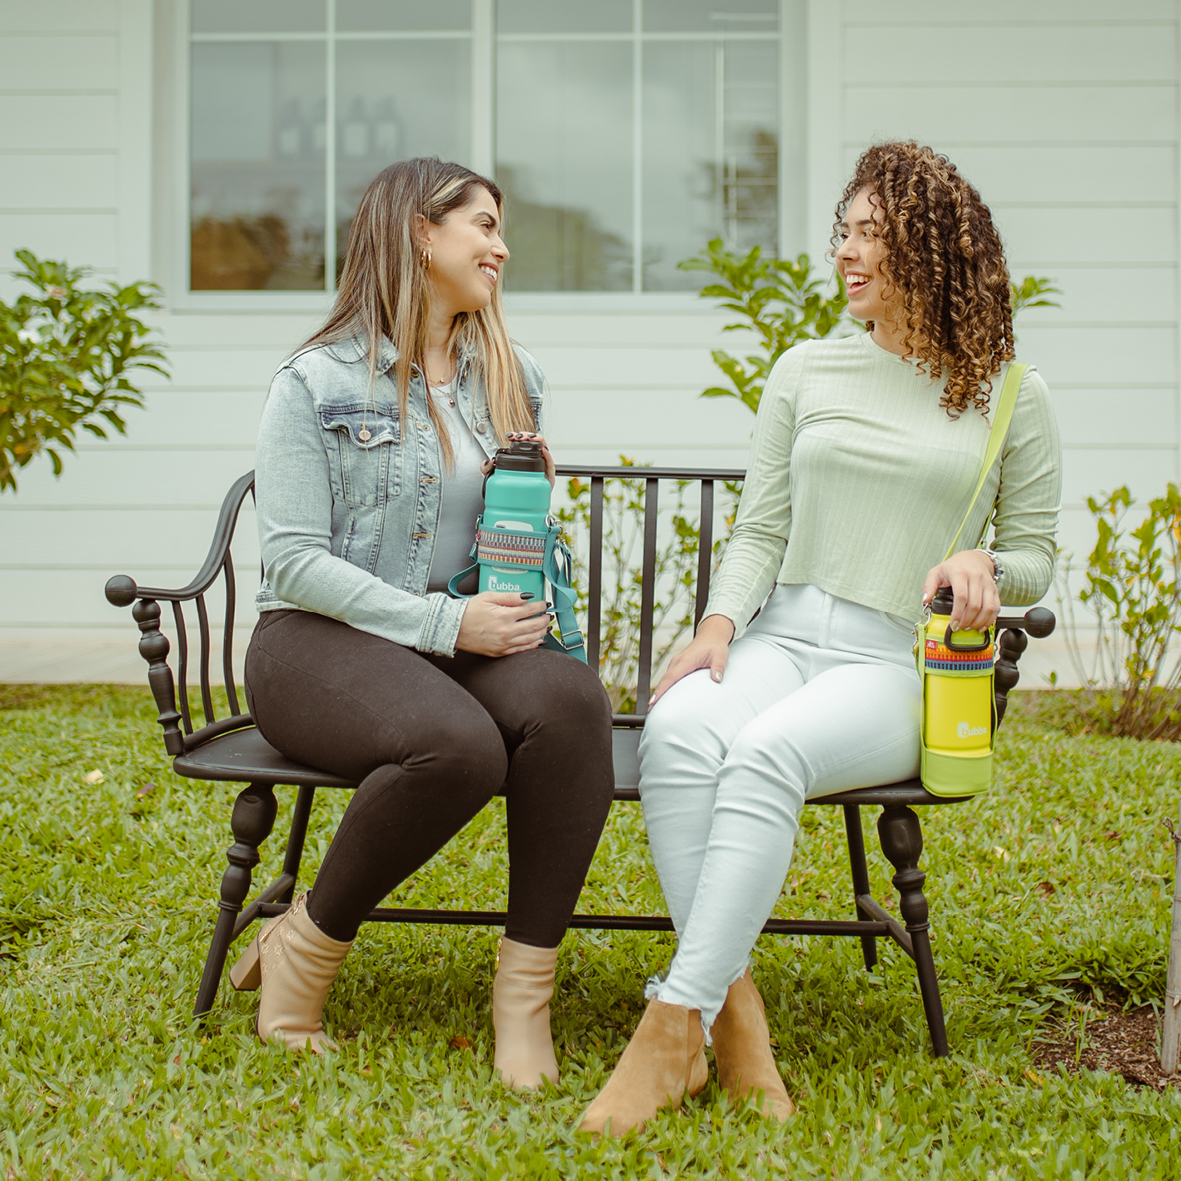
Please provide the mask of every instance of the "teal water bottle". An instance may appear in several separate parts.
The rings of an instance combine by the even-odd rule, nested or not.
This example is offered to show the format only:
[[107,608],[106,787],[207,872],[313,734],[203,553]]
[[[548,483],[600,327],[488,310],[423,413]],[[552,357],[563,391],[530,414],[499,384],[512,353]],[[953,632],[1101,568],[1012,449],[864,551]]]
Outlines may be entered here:
[[551,493],[540,443],[519,439],[497,451],[493,459],[494,467],[485,483],[485,505],[477,541],[479,569],[478,591],[531,594],[535,599],[545,599],[545,585],[543,571]]

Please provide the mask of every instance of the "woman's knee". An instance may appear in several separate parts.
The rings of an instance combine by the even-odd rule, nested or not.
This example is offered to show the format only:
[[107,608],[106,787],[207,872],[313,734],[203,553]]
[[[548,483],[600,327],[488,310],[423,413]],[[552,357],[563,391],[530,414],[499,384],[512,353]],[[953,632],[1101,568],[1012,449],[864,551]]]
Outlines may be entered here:
[[507,775],[508,761],[504,741],[495,723],[482,711],[468,711],[439,717],[426,741],[421,743],[417,757],[412,757],[409,762],[430,766],[433,772],[454,787],[465,787],[476,794],[493,795],[503,784]]

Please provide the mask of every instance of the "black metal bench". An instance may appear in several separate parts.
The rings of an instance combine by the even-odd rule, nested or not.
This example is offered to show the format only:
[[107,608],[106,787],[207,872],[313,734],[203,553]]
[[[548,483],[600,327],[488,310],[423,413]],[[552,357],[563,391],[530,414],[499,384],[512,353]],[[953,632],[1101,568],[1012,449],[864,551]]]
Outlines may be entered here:
[[[132,608],[168,754],[178,776],[246,784],[235,800],[231,821],[234,842],[226,852],[229,865],[221,881],[219,911],[194,1009],[198,1019],[211,1010],[231,944],[256,920],[284,912],[294,895],[316,788],[355,788],[357,783],[287,760],[265,741],[239,703],[234,684],[233,643],[236,597],[231,545],[241,506],[253,490],[253,471],[237,480],[223,502],[208,557],[192,583],[178,590],[137,586],[128,576],[109,579],[104,592],[111,605]],[[964,799],[933,797],[917,779],[829,795],[808,803],[842,807],[850,859],[855,920],[770,919],[762,933],[855,936],[860,938],[867,970],[876,966],[878,937],[891,938],[915,963],[935,1056],[948,1054],[944,1018],[929,937],[928,904],[923,892],[921,825],[913,806],[964,803]],[[624,479],[645,481],[637,713],[615,715],[613,734],[617,801],[638,801],[638,744],[650,692],[660,479],[700,483],[700,536],[697,557],[694,622],[699,622],[707,600],[712,554],[715,484],[743,479],[742,471],[564,466],[558,474],[590,481],[587,633],[589,664],[599,667],[604,493],[606,480]],[[1041,637],[1054,630],[1053,614],[1038,608],[1024,617],[1002,617],[996,677],[997,719],[1003,716],[1008,691],[1018,682],[1016,663],[1028,642],[1021,628]],[[274,788],[281,785],[297,788],[282,873],[247,903],[259,847],[271,833],[278,809]],[[882,849],[893,868],[902,923],[890,915],[871,895],[860,813],[863,804],[882,807],[877,826]],[[205,594],[221,579],[225,597],[225,621],[220,656],[230,715],[215,718],[210,675],[212,632]],[[501,926],[503,912],[426,910],[381,907],[370,913],[371,921]],[[573,916],[573,928],[670,931],[672,923],[666,916],[579,915]],[[198,673],[204,725],[195,728],[188,701],[189,643],[183,603],[195,605],[198,631]],[[177,675],[169,667],[170,642],[161,630],[161,601],[171,603],[177,638]]]

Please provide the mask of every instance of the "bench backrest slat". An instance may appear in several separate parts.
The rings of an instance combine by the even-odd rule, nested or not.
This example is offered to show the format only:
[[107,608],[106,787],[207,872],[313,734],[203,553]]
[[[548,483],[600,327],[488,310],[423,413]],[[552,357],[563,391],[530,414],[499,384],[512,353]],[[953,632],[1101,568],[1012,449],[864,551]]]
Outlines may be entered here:
[[236,691],[232,660],[233,634],[236,604],[236,583],[231,552],[227,549],[224,568],[225,588],[225,610],[222,649],[222,661],[223,677],[231,715],[240,713]]
[[604,476],[594,475],[591,479],[591,512],[588,565],[588,616],[586,634],[589,667],[597,669],[599,664],[601,617],[603,514],[604,504]]
[[173,600],[172,604],[178,647],[177,697],[184,733],[188,735],[194,732],[189,708],[187,680],[188,666],[188,647],[187,626],[184,616],[181,600]]
[[643,543],[643,554],[641,570],[641,596],[638,677],[636,704],[636,713],[642,715],[647,713],[647,705],[651,690],[651,672],[653,637],[653,620],[655,596],[656,552],[658,515],[659,480],[649,477],[645,482]]
[[694,630],[701,621],[708,598],[711,571],[714,500],[714,481],[703,477],[700,482],[700,506],[698,564],[695,594]]

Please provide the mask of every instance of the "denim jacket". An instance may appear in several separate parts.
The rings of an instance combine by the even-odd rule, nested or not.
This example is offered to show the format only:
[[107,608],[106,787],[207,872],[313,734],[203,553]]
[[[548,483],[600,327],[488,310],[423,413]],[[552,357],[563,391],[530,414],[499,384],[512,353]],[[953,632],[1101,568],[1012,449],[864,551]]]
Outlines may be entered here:
[[[285,361],[274,377],[262,412],[256,455],[257,514],[264,576],[255,604],[259,611],[295,608],[320,613],[407,647],[442,655],[453,655],[466,602],[441,593],[426,593],[441,505],[443,455],[427,411],[425,382],[417,369],[412,373],[406,418],[400,416],[397,388],[390,371],[398,355],[390,341],[383,340],[377,376],[371,390],[365,342],[354,340],[306,348]],[[484,390],[472,374],[469,359],[461,357],[456,378],[456,402],[479,444],[490,457],[498,446]],[[540,431],[544,377],[534,358],[517,347],[536,424]]]

